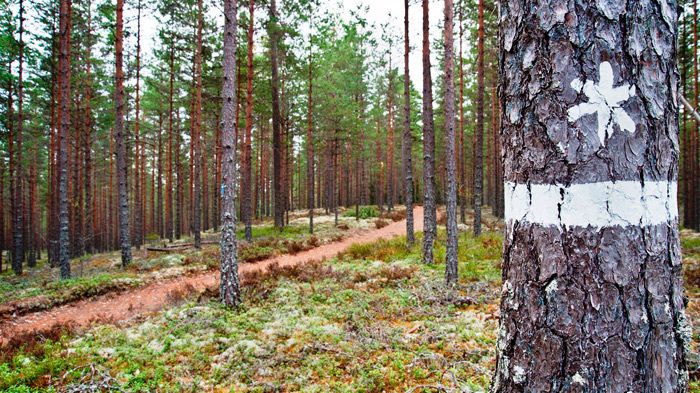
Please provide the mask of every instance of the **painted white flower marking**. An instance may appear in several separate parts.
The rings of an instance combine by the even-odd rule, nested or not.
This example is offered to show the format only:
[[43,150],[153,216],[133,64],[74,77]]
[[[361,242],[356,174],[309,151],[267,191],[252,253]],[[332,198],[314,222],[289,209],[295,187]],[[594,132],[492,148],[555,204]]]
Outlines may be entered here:
[[614,131],[614,124],[618,124],[620,129],[631,133],[635,132],[635,123],[620,105],[635,94],[635,87],[625,84],[613,88],[614,77],[612,67],[609,62],[602,62],[599,67],[599,81],[597,85],[589,79],[584,83],[577,78],[571,82],[571,87],[579,93],[583,90],[584,94],[588,97],[588,101],[568,109],[568,118],[571,124],[585,115],[597,113],[598,129],[598,135],[602,146],[605,146],[605,141]]

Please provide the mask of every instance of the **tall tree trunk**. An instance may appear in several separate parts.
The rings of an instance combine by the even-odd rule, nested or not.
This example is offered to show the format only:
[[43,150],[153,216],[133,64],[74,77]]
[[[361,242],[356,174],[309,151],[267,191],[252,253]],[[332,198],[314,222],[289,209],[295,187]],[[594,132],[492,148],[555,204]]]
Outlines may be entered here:
[[474,152],[473,156],[474,160],[473,164],[474,170],[474,183],[473,187],[474,193],[474,213],[473,232],[475,237],[481,235],[481,209],[483,197],[483,142],[484,120],[484,0],[479,0],[478,13],[478,37],[477,50],[478,54],[477,69],[476,126],[474,138]]
[[[307,152],[307,203],[309,211],[309,233],[314,234],[314,223],[313,225],[315,203],[314,192],[314,148],[313,125],[313,62],[312,52],[313,50],[313,35],[311,26],[310,26],[308,72],[308,98],[307,119],[308,123],[307,128],[306,142]],[[310,17],[310,25],[313,23],[313,14]]]
[[202,105],[202,51],[203,9],[203,0],[198,0],[197,45],[195,57],[195,81],[194,120],[194,135],[193,139],[194,159],[194,168],[193,173],[194,179],[193,202],[194,206],[193,213],[194,248],[201,249],[201,224],[202,164],[201,139]]
[[272,92],[272,115],[273,137],[273,172],[274,194],[274,223],[277,228],[282,228],[284,225],[284,213],[285,203],[284,190],[283,151],[281,129],[281,120],[279,96],[278,50],[280,31],[277,22],[277,17],[276,0],[270,0],[270,20],[268,26],[268,33],[270,37],[271,86]]
[[252,241],[252,195],[251,182],[252,164],[251,153],[253,113],[253,80],[254,76],[253,61],[254,39],[254,0],[249,0],[249,19],[247,35],[247,63],[246,86],[246,126],[243,147],[243,165],[242,184],[241,191],[243,195],[241,201],[242,205],[241,209],[245,226],[245,237],[248,242]]
[[175,146],[174,155],[176,162],[176,175],[177,179],[176,186],[176,204],[174,222],[174,235],[176,239],[181,239],[183,229],[184,197],[184,193],[185,181],[181,157],[181,152],[180,147],[182,143],[182,137],[180,127],[180,119],[179,108],[176,112],[176,120],[177,128],[175,131]]
[[457,183],[455,145],[454,72],[454,36],[453,31],[454,13],[453,0],[444,0],[444,31],[445,65],[444,79],[445,87],[445,142],[446,148],[445,155],[447,176],[446,193],[446,225],[447,233],[445,278],[448,285],[456,285],[458,278],[458,259],[457,204]]
[[387,178],[387,207],[388,211],[392,211],[394,202],[393,198],[394,190],[394,170],[393,166],[394,152],[394,134],[393,91],[392,57],[392,49],[393,39],[390,40],[389,57],[389,69],[387,95],[387,163],[386,168]]
[[407,246],[412,247],[415,241],[413,211],[413,179],[412,156],[412,140],[410,110],[410,86],[409,63],[410,46],[409,45],[409,0],[404,0],[404,99],[404,123],[402,153],[406,213],[406,224]]
[[20,0],[19,5],[19,54],[17,95],[18,101],[18,112],[17,127],[15,135],[15,161],[13,177],[14,177],[14,189],[12,190],[14,201],[12,209],[13,217],[13,241],[12,266],[14,273],[21,276],[23,269],[23,264],[25,257],[24,240],[24,235],[23,198],[24,200],[23,185],[24,178],[23,169],[23,125],[24,121],[23,104],[23,92],[24,44],[23,40],[24,22],[24,1]]
[[467,196],[466,169],[465,138],[464,119],[464,76],[463,37],[464,31],[463,27],[464,5],[464,0],[459,0],[459,8],[459,129],[458,127],[459,139],[458,154],[459,158],[458,162],[459,180],[458,195],[460,206],[460,221],[466,225]]
[[[697,177],[699,164],[698,159],[698,133],[700,133],[700,123],[696,118],[693,122],[694,126],[691,131],[690,144],[690,152],[691,156],[690,163],[690,167],[691,179],[689,204],[690,212],[690,227],[697,230],[700,230],[700,210],[698,207],[698,197],[700,197],[700,192],[697,191],[700,184]],[[700,102],[700,77],[698,74],[698,0],[693,0],[693,99],[696,110]]]
[[[688,379],[684,346],[690,345],[690,331],[684,311],[677,203],[678,125],[676,95],[676,2],[607,3],[590,0],[551,8],[547,4],[521,8],[517,2],[502,2],[501,103],[507,114],[502,119],[503,147],[505,152],[506,222],[503,268],[503,292],[497,366],[492,392],[535,391],[686,392]],[[536,95],[522,84],[522,80],[543,80]],[[576,24],[564,24],[564,14],[577,18]],[[554,25],[560,34],[550,34]]]
[[224,54],[223,67],[224,79],[222,93],[224,97],[222,111],[222,132],[224,153],[222,167],[222,211],[221,222],[222,234],[221,241],[220,292],[221,302],[230,307],[237,307],[241,302],[238,272],[236,242],[236,214],[235,205],[236,173],[236,149],[234,148],[236,136],[236,126],[235,109],[237,105],[236,100],[236,51],[237,41],[236,30],[237,26],[236,6],[237,0],[224,0],[225,29],[224,34]]
[[136,62],[135,66],[136,70],[135,101],[134,138],[135,138],[134,147],[134,162],[135,166],[134,177],[134,187],[135,191],[134,196],[134,241],[137,251],[143,242],[143,227],[144,223],[143,206],[143,200],[142,193],[144,193],[142,178],[142,167],[144,166],[143,157],[143,152],[144,146],[141,141],[140,130],[140,58],[141,46],[140,42],[141,33],[140,29],[141,25],[141,0],[137,0],[137,21],[136,44]]
[[[159,108],[159,123],[157,140],[158,144],[156,170],[157,168],[157,182],[156,191],[157,195],[156,222],[155,226],[158,233],[161,238],[165,238],[166,226],[163,219],[163,157],[162,159],[163,151],[163,116],[162,109]],[[166,192],[172,192],[170,190]]]
[[[682,159],[681,157],[682,167],[681,172],[683,203],[683,226],[688,227],[690,222],[689,211],[690,177],[690,167],[689,163],[690,157],[690,151],[689,146],[690,142],[690,138],[687,125],[688,121],[687,109],[683,107],[682,116],[682,132],[681,151]],[[681,68],[681,94],[688,97],[688,83],[687,50],[681,50],[679,63]],[[683,17],[681,36],[681,41],[680,48],[687,48],[687,21]]]
[[492,95],[492,139],[493,137],[492,145],[494,150],[492,164],[494,168],[494,190],[495,196],[494,200],[493,213],[497,218],[503,218],[503,206],[504,202],[503,197],[503,172],[501,160],[502,159],[500,137],[500,112],[498,102],[497,76],[493,78]]
[[7,248],[5,236],[6,236],[5,227],[5,205],[6,207],[5,198],[5,192],[4,194],[5,184],[4,180],[5,172],[5,160],[0,158],[0,225],[0,273],[4,272],[3,271],[3,251]]
[[173,190],[174,186],[173,177],[173,147],[174,141],[173,128],[174,118],[173,120],[174,102],[174,85],[175,71],[174,67],[175,47],[175,38],[173,33],[171,36],[169,66],[169,112],[168,135],[168,139],[166,171],[165,201],[166,205],[165,210],[165,226],[166,236],[172,244],[173,240],[174,230],[173,207]]
[[70,80],[71,18],[71,0],[61,0],[60,15],[59,72],[60,103],[59,108],[60,114],[58,159],[59,187],[59,240],[58,244],[60,273],[62,279],[70,279],[69,232],[68,195],[68,136],[70,129]]
[[116,108],[115,123],[115,136],[117,163],[119,218],[119,227],[122,267],[126,267],[131,261],[131,251],[129,225],[129,211],[128,196],[126,150],[124,122],[124,84],[123,61],[123,4],[124,0],[117,0],[116,17],[115,50],[116,57],[115,64],[116,68],[115,85],[115,104]]
[[[94,196],[92,192],[93,179],[92,178],[92,113],[91,109],[92,91],[91,57],[92,53],[92,45],[89,43],[86,49],[85,59],[86,69],[85,98],[85,110],[84,117],[85,121],[84,150],[83,154],[84,156],[85,167],[84,174],[85,195],[84,218],[85,216],[84,240],[85,250],[90,253],[94,253],[94,226],[95,228],[93,209],[92,205]],[[88,0],[87,9],[88,17],[87,15],[88,32],[92,33],[92,23],[91,2]]]
[[423,166],[424,188],[424,232],[422,256],[423,262],[429,264],[433,264],[433,243],[437,234],[436,200],[435,189],[435,143],[432,100],[432,83],[430,57],[429,14],[429,0],[422,0],[423,16],[422,60],[423,64],[423,109],[422,117],[423,127],[423,147],[424,161]]

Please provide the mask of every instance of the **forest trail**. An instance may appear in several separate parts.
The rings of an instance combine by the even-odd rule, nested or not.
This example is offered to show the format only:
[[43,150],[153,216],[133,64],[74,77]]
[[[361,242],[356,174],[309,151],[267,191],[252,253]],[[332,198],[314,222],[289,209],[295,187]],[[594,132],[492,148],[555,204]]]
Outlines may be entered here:
[[[179,277],[122,292],[109,294],[64,305],[48,310],[28,314],[0,323],[0,348],[4,347],[18,339],[24,341],[31,337],[45,336],[63,327],[73,330],[85,329],[94,323],[112,323],[123,322],[145,314],[158,311],[167,306],[193,294],[216,288],[219,282],[219,272],[217,270],[184,277]],[[406,219],[388,224],[385,228],[373,230],[293,255],[282,255],[254,263],[239,264],[240,280],[245,284],[246,274],[264,272],[270,265],[293,266],[313,261],[319,261],[334,257],[352,245],[372,242],[383,238],[388,239],[405,234]],[[419,206],[414,208],[414,225],[416,231],[423,231],[423,208]]]

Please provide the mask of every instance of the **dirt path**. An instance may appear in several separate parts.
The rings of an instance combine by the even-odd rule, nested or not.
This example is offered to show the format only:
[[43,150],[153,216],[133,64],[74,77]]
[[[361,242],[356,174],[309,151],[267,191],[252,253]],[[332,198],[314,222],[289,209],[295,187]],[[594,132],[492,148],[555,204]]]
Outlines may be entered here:
[[[28,314],[0,324],[0,348],[18,341],[49,334],[56,331],[56,327],[67,327],[71,329],[84,329],[94,323],[115,323],[160,310],[166,306],[189,295],[218,286],[219,271],[211,271],[186,277],[180,277],[115,294],[108,294],[91,299],[76,302],[44,311]],[[372,242],[382,238],[386,239],[405,234],[405,220],[390,223],[384,228],[370,231],[293,255],[284,255],[254,263],[239,265],[239,272],[243,281],[247,273],[266,270],[269,265],[277,263],[282,266],[292,266],[311,261],[318,261],[334,257],[351,245]],[[415,207],[414,212],[416,231],[422,231],[423,227],[422,207]]]

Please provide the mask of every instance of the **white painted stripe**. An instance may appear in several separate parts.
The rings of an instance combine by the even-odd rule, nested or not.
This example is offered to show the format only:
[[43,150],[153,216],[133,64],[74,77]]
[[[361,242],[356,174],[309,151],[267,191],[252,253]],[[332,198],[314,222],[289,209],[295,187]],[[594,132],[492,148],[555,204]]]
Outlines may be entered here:
[[630,226],[637,225],[647,226],[672,222],[678,218],[677,183],[665,181],[655,182],[645,182],[643,188],[641,183],[636,181],[619,181],[569,185],[523,184],[505,182],[505,216],[507,221],[524,221],[545,226],[588,227]]

